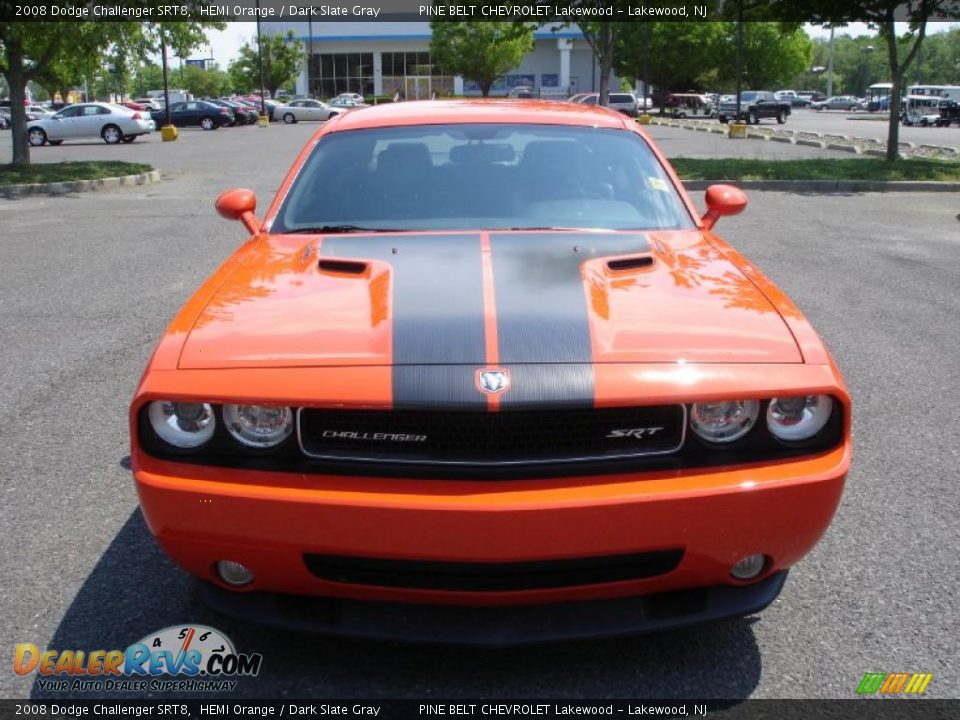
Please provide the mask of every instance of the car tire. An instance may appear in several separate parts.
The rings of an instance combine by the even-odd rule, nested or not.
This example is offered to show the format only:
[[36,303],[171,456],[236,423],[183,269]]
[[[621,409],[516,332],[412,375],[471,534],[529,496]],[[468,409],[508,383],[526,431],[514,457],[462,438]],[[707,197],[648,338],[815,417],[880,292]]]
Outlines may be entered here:
[[121,138],[121,141],[125,144],[129,144],[135,141],[136,137],[135,135],[126,135]]
[[328,116],[328,120],[332,119],[340,114],[339,112],[331,112]]
[[53,146],[58,146],[62,144],[64,140],[48,140],[48,143]]
[[854,105],[853,105],[849,107],[849,112],[855,112],[858,110],[858,106]]
[[748,124],[757,125],[760,119],[756,111],[750,111],[748,115],[747,120]]
[[104,127],[101,132],[102,139],[108,144],[116,144],[120,142],[122,138],[122,132],[118,126],[110,124]]
[[920,122],[920,124],[922,127],[926,127],[928,126],[928,122],[926,118],[922,118]]
[[728,119],[726,116],[722,115],[718,115],[718,121],[722,124],[726,124],[728,123]]
[[295,116],[291,113],[285,113],[282,119],[285,124],[295,124],[297,121]]
[[28,141],[31,146],[35,147],[39,147],[43,145],[47,142],[47,134],[40,128],[33,128],[28,131]]
[[822,105],[816,108],[817,111],[820,112],[824,111],[825,107]]
[[787,115],[784,111],[780,111],[777,115],[777,122],[780,124],[785,124],[787,119]]
[[204,117],[201,121],[200,125],[203,130],[212,130],[216,128],[216,124],[213,119],[208,117]]
[[677,117],[680,119],[686,119],[686,117],[687,117],[685,112],[682,111],[677,113]]
[[9,129],[10,125],[10,122],[4,117],[0,117],[0,129],[4,130]]

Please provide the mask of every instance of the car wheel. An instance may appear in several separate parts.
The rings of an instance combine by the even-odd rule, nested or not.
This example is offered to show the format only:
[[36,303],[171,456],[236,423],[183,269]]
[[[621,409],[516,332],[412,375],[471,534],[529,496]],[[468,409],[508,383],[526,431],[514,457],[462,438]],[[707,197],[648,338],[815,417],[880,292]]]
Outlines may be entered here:
[[922,118],[920,124],[920,125],[924,127],[928,126],[928,122],[926,118]]
[[9,129],[10,125],[10,123],[5,117],[1,116],[0,117],[0,129]]
[[726,116],[720,115],[719,114],[718,119],[721,124],[726,124],[728,123],[728,119]]
[[818,106],[817,109],[818,112],[822,112],[825,108],[825,107],[821,105],[822,106]]
[[47,141],[47,135],[41,128],[33,128],[28,131],[28,141],[31,146],[38,147],[44,145]]
[[121,138],[121,140],[124,144],[128,144],[132,143],[136,139],[136,135],[126,135]]
[[328,116],[327,120],[328,119],[329,120],[339,115],[341,113],[337,112],[331,112]]
[[296,123],[296,117],[291,113],[285,113],[283,116],[283,122],[286,124],[292,124]]
[[780,124],[785,124],[787,119],[787,116],[785,112],[781,111],[780,111],[777,116],[777,122]]
[[677,117],[681,119],[685,119],[687,117],[685,112],[681,111],[677,113]]
[[200,125],[202,129],[207,130],[212,130],[216,127],[212,118],[206,117],[201,120]]
[[748,115],[748,124],[752,124],[755,125],[759,123],[759,116],[755,111],[751,111]]
[[101,134],[102,139],[108,144],[117,144],[122,138],[122,132],[116,125],[107,125],[102,129]]
[[48,140],[49,145],[57,146],[61,145],[63,142],[63,140]]
[[855,105],[853,105],[849,107],[849,112],[856,112],[858,109],[859,108]]

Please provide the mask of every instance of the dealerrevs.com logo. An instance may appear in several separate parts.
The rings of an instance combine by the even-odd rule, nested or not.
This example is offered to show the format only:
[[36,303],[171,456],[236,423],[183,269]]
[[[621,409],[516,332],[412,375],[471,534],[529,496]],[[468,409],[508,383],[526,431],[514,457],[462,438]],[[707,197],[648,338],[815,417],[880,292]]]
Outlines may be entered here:
[[147,636],[123,650],[41,650],[33,643],[17,644],[14,654],[14,671],[19,675],[38,674],[38,688],[42,691],[175,691],[233,691],[239,682],[235,678],[256,676],[261,669],[262,655],[258,653],[238,653],[229,637],[216,629],[200,625],[183,625],[169,627]]

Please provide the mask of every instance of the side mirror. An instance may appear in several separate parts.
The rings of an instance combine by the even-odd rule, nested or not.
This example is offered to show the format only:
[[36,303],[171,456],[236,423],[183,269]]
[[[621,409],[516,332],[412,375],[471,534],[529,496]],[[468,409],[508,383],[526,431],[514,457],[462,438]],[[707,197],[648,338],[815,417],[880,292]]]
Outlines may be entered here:
[[254,214],[256,206],[256,197],[254,191],[244,188],[239,188],[226,191],[217,198],[215,205],[219,214],[227,220],[240,220],[251,234],[255,234],[260,228],[260,221]]
[[709,186],[705,194],[705,199],[708,210],[701,219],[705,229],[711,229],[721,216],[736,215],[743,211],[748,202],[746,194],[736,186],[721,184]]

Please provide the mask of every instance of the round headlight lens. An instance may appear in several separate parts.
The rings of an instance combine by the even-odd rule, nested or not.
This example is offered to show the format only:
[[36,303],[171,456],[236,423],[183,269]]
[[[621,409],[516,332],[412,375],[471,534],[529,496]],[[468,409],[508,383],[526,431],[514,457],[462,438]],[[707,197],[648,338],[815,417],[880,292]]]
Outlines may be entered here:
[[249,405],[224,405],[223,410],[224,423],[232,436],[239,442],[249,447],[258,448],[269,448],[277,446],[289,437],[293,429],[293,416],[290,407]]
[[807,440],[817,434],[826,424],[832,412],[833,401],[830,396],[822,395],[798,396],[797,397],[775,398],[771,400],[767,412],[767,422],[770,432],[780,440],[791,442]]
[[690,427],[699,438],[712,443],[727,443],[732,442],[744,436],[752,429],[759,415],[759,402],[755,400],[738,400],[710,403],[693,403],[690,412]]
[[212,406],[207,403],[164,401],[155,401],[150,404],[148,411],[149,420],[154,431],[164,442],[181,449],[191,449],[199,447],[211,439],[215,431],[216,421]]

